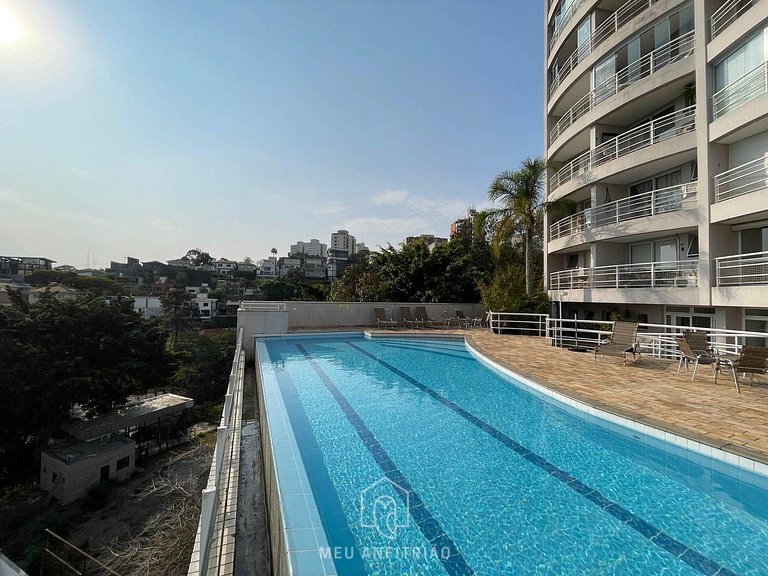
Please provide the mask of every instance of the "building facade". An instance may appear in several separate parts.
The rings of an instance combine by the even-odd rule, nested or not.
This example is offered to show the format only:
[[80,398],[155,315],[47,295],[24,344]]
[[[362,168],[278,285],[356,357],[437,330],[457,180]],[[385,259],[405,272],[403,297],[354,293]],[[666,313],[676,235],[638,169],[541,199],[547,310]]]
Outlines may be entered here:
[[52,270],[52,264],[57,261],[46,258],[38,257],[0,256],[0,275],[20,276],[23,277],[36,271],[43,271]]
[[345,251],[349,254],[355,253],[356,245],[356,240],[354,236],[350,235],[347,230],[339,230],[336,232],[331,234],[331,242],[328,249]]
[[570,209],[550,210],[545,219],[545,283],[551,299],[562,302],[564,316],[603,320],[614,312],[627,313],[650,323],[760,331],[768,329],[768,25],[768,0],[559,0],[546,3],[545,64],[545,155],[553,166],[547,177],[547,200],[569,200]]
[[321,242],[317,239],[311,239],[309,242],[299,241],[295,244],[291,245],[289,255],[304,255],[318,257],[326,257],[327,245]]

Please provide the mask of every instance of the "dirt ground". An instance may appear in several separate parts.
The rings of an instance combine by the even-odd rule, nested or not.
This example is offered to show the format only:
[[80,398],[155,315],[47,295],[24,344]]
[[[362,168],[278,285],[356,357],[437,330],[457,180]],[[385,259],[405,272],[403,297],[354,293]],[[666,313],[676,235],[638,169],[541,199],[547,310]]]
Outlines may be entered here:
[[[124,483],[111,483],[74,503],[63,505],[51,499],[32,483],[0,490],[0,549],[33,576],[40,574],[40,561],[46,557],[42,572],[47,576],[62,573],[59,565],[44,553],[46,542],[45,527],[51,530],[106,564],[122,576],[157,574],[172,576],[186,574],[199,518],[199,495],[207,480],[215,439],[215,434],[203,434],[190,442],[140,461],[132,478]],[[65,545],[49,537],[47,546],[90,574],[106,573],[97,564],[72,553]]]

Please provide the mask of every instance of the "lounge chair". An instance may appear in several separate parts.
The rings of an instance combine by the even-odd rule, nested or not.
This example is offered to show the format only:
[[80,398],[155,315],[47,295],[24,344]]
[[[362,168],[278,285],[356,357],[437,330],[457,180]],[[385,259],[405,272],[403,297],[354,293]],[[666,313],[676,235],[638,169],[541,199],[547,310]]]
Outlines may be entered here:
[[427,313],[425,306],[416,306],[415,309],[415,314],[416,318],[422,322],[425,327],[435,328],[436,324],[436,321],[430,318]]
[[385,308],[374,308],[374,312],[376,317],[377,323],[377,328],[383,327],[385,331],[389,327],[393,329],[397,327],[398,323],[396,321],[386,318]]
[[400,312],[402,321],[406,326],[410,325],[411,328],[417,328],[424,327],[424,322],[416,318],[411,315],[411,311],[409,306],[400,306]]
[[[718,358],[718,363],[727,366],[731,369],[735,386],[738,394],[740,391],[738,373],[750,374],[750,385],[751,385],[755,374],[764,374],[768,373],[768,348],[751,346],[743,346],[738,358],[733,360],[725,358]],[[715,375],[715,382],[717,382],[717,372]]]
[[718,360],[716,354],[712,352],[707,345],[702,349],[699,344],[695,349],[687,335],[696,333],[686,332],[684,336],[676,336],[675,339],[678,345],[680,352],[680,358],[677,373],[679,373],[684,362],[686,366],[686,370],[688,370],[688,364],[693,362],[694,366],[693,374],[691,380],[694,380],[698,365],[710,365],[715,375],[718,367]]
[[607,341],[599,343],[595,349],[595,362],[598,355],[618,356],[623,357],[625,366],[627,362],[626,355],[630,351],[633,356],[633,362],[640,355],[637,340],[638,323],[632,322],[616,321],[613,327],[613,331],[611,336]]

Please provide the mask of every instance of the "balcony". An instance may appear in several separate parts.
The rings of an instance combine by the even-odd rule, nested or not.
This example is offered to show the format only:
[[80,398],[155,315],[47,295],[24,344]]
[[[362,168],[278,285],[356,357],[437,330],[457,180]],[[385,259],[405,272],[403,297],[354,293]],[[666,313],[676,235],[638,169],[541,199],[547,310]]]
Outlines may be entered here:
[[758,0],[728,0],[725,4],[715,11],[711,18],[711,38],[713,39],[718,36],[721,32],[731,24],[745,12],[758,2]]
[[684,261],[668,261],[571,269],[550,273],[549,290],[590,289],[676,288],[693,287],[698,287],[698,260],[686,260]]
[[649,53],[620,71],[612,77],[602,83],[575,103],[555,124],[550,132],[549,141],[550,145],[569,127],[599,104],[639,81],[653,74],[668,65],[683,59],[693,54],[694,50],[694,31],[690,31]]
[[577,11],[587,0],[574,0],[565,12],[560,14],[559,18],[555,16],[555,23],[549,45],[550,51],[553,46],[569,22]]
[[715,190],[715,201],[719,202],[768,188],[768,157],[762,157],[714,176]]
[[598,26],[594,31],[561,65],[553,77],[549,92],[551,96],[567,76],[571,73],[578,63],[582,62],[592,51],[609,38],[620,28],[636,16],[660,0],[629,0]]
[[729,286],[741,286],[764,285],[768,284],[768,251],[715,258],[718,286],[722,287]]
[[760,65],[716,93],[712,98],[713,118],[717,119],[757,97],[768,92],[768,62],[765,62]]
[[597,167],[637,151],[695,130],[695,105],[658,118],[630,130],[586,152],[575,158],[555,173],[550,179],[550,193],[564,184],[580,176],[586,175]]
[[610,225],[645,217],[682,210],[696,197],[697,189],[697,181],[651,191],[590,208],[557,221],[550,226],[550,240],[556,239],[601,226]]

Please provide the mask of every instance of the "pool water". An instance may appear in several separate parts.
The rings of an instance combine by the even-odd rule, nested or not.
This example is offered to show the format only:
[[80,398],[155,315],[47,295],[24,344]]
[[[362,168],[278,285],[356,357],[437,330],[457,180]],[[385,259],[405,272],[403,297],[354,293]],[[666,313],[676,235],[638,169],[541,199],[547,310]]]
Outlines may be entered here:
[[617,427],[540,396],[475,359],[461,341],[398,339],[370,340],[354,336],[335,337],[264,339],[259,343],[263,378],[275,378],[285,405],[330,548],[320,554],[332,558],[338,574],[400,575],[477,574],[740,574],[768,574],[768,478]]

